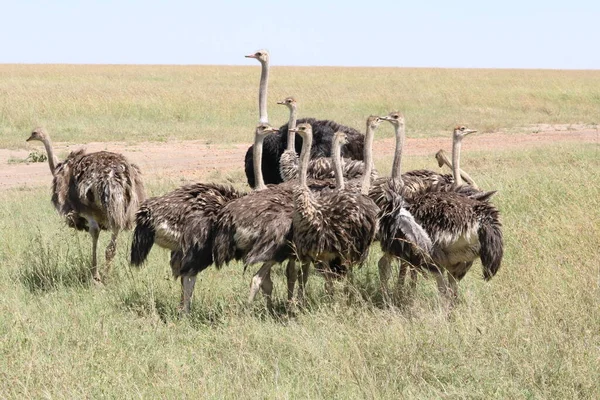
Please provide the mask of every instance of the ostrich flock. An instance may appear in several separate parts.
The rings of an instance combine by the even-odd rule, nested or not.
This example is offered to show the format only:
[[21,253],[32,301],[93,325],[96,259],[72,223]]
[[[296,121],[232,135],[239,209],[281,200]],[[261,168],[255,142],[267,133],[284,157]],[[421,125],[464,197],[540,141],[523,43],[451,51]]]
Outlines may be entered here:
[[[212,183],[195,183],[182,186],[161,196],[146,198],[139,168],[120,154],[103,151],[88,154],[84,150],[74,151],[62,162],[57,161],[48,133],[37,127],[26,141],[39,140],[45,145],[52,176],[52,203],[70,227],[90,232],[92,240],[92,273],[94,281],[101,285],[116,251],[117,237],[120,231],[134,228],[130,263],[141,267],[155,243],[171,251],[170,264],[174,276],[182,280],[181,311],[189,313],[197,274],[213,264],[218,268],[234,260],[242,260],[245,270],[249,265],[262,264],[251,280],[249,301],[261,290],[266,298],[268,310],[272,310],[272,292],[271,267],[286,262],[288,301],[304,302],[307,280],[312,265],[325,279],[325,288],[331,294],[335,279],[352,280],[352,268],[363,264],[374,241],[378,241],[383,254],[378,263],[382,294],[387,299],[391,294],[388,286],[393,264],[400,263],[396,291],[414,291],[418,272],[434,275],[441,296],[451,305],[457,296],[457,283],[463,278],[478,257],[482,262],[484,279],[489,280],[498,272],[503,255],[503,240],[498,209],[489,201],[496,191],[481,191],[459,165],[462,139],[477,131],[458,125],[453,131],[452,161],[441,150],[436,156],[440,166],[449,166],[453,174],[442,174],[427,170],[402,171],[401,165],[405,134],[405,120],[401,113],[394,111],[385,116],[368,116],[365,135],[354,129],[331,121],[297,117],[297,101],[291,96],[278,103],[291,111],[288,124],[276,129],[269,125],[267,110],[267,91],[269,72],[269,52],[261,50],[245,57],[257,59],[262,66],[259,95],[259,123],[254,132],[254,142],[245,156],[245,171],[251,191],[245,194],[227,185]],[[375,131],[384,122],[391,124],[395,131],[396,144],[391,177],[380,177],[373,166],[372,145]],[[105,270],[100,273],[97,260],[97,245],[100,230],[108,230],[113,234],[105,253]],[[409,272],[408,288],[405,281]]]

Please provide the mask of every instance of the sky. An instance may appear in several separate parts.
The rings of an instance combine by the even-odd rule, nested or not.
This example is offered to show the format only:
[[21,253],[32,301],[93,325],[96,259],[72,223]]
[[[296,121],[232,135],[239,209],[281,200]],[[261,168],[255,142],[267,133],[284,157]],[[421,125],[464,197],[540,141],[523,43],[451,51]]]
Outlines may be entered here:
[[596,0],[489,0],[411,0],[347,0],[343,1],[311,0],[251,0],[245,1],[207,0],[111,0],[97,1],[75,0],[0,0],[0,63],[149,64],[180,64],[247,65],[257,62],[242,57],[261,48],[269,49],[272,65],[382,66],[397,67],[524,68],[564,69],[600,69],[600,1]]

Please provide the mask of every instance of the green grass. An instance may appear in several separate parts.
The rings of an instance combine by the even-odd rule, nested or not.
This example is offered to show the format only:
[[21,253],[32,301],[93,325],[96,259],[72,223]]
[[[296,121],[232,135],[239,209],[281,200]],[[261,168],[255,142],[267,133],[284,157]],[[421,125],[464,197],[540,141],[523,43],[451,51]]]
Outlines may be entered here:
[[[56,141],[78,143],[94,141],[162,141],[172,139],[199,139],[207,142],[228,143],[252,142],[252,127],[257,123],[257,97],[260,66],[244,67],[206,66],[9,65],[0,65],[0,147],[23,147],[26,137],[37,124],[45,126]],[[372,68],[272,67],[269,89],[269,121],[278,126],[288,120],[288,110],[274,103],[292,94],[299,100],[299,115],[330,119],[362,129],[369,114],[386,114],[393,109],[400,109],[405,113],[411,135],[423,136],[445,134],[458,123],[465,123],[484,131],[522,127],[534,124],[583,124],[597,126],[600,103],[600,71],[506,70]]]
[[[482,187],[500,190],[493,200],[503,214],[506,259],[493,281],[483,282],[478,261],[460,286],[460,303],[448,319],[440,309],[433,280],[420,279],[416,297],[409,309],[383,308],[377,288],[377,245],[366,264],[357,274],[356,295],[349,303],[339,289],[334,299],[325,296],[322,278],[313,275],[309,282],[309,309],[290,319],[283,314],[285,290],[282,268],[276,268],[275,293],[279,317],[268,317],[261,298],[249,307],[245,303],[252,269],[243,276],[240,264],[217,271],[211,268],[200,275],[191,315],[185,319],[178,316],[179,285],[169,277],[168,252],[155,247],[144,270],[130,270],[127,261],[130,234],[122,235],[109,283],[101,289],[91,284],[87,272],[91,245],[88,235],[67,229],[52,209],[47,188],[0,191],[0,398],[95,398],[99,397],[190,398],[565,398],[591,399],[600,397],[600,266],[599,146],[578,144],[548,145],[532,150],[466,153],[463,165]],[[406,169],[435,165],[429,157],[407,157]],[[150,182],[148,191],[161,194],[178,182]],[[389,170],[388,160],[377,160],[381,171]],[[104,247],[109,239],[103,234],[100,243]]]

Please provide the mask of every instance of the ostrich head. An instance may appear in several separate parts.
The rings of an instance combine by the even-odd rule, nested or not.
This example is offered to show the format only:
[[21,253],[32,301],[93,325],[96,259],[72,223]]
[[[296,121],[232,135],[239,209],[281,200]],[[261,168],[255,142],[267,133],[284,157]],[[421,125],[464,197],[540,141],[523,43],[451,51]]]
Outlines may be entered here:
[[379,125],[383,119],[378,116],[372,115],[368,117],[367,122],[367,127],[372,129],[376,129]]
[[335,143],[340,143],[341,146],[348,144],[346,133],[342,131],[339,131],[334,134],[333,141]]
[[292,97],[288,97],[282,101],[278,101],[277,104],[282,105],[284,105],[291,109],[295,108],[297,104],[296,100]]
[[307,136],[312,135],[312,127],[310,124],[306,123],[301,123],[294,129],[289,130],[296,133],[298,133],[304,140]]
[[446,164],[445,160],[448,160],[448,158],[443,149],[440,149],[435,155],[435,157],[438,162],[438,166],[441,168]]
[[264,63],[268,63],[269,59],[269,54],[267,50],[261,49],[252,54],[247,55],[244,57],[249,58],[254,58],[258,60],[259,62]]
[[396,111],[391,111],[387,116],[381,117],[381,119],[390,122],[392,125],[397,126],[401,126],[405,124],[405,120],[403,115],[400,112]]
[[269,134],[278,132],[278,130],[267,124],[259,124],[256,128],[256,135],[260,137],[263,137],[268,135]]
[[41,141],[43,142],[48,139],[48,135],[44,128],[40,127],[36,127],[32,132],[29,138],[25,140],[28,141],[26,142],[37,140],[37,141]]
[[459,140],[460,140],[469,134],[477,132],[477,130],[470,129],[465,126],[456,126],[454,129],[453,134],[453,138]]

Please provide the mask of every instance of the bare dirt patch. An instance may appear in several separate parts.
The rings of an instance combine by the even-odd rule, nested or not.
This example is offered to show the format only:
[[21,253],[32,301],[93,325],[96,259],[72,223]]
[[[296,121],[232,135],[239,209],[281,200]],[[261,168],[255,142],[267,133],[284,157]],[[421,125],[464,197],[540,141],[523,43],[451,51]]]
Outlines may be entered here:
[[[61,154],[84,146],[90,152],[105,150],[121,153],[140,166],[146,178],[172,178],[186,180],[198,180],[215,171],[229,171],[243,168],[243,159],[249,144],[240,144],[232,146],[208,146],[200,141],[171,141],[130,144],[119,142],[95,142],[84,145],[68,145],[61,143],[54,143],[56,153]],[[496,150],[519,149],[560,142],[576,142],[600,144],[600,134],[598,130],[589,129],[573,131],[557,130],[523,134],[485,133],[470,137],[463,151]],[[32,187],[50,184],[51,178],[47,163],[15,163],[8,160],[24,160],[34,148],[43,152],[43,147],[33,143],[28,150],[16,150],[0,149],[0,191],[17,187]],[[450,139],[445,137],[407,139],[405,155],[432,155],[441,148],[450,151]],[[374,142],[375,155],[388,156],[393,153],[394,145],[393,137]]]

